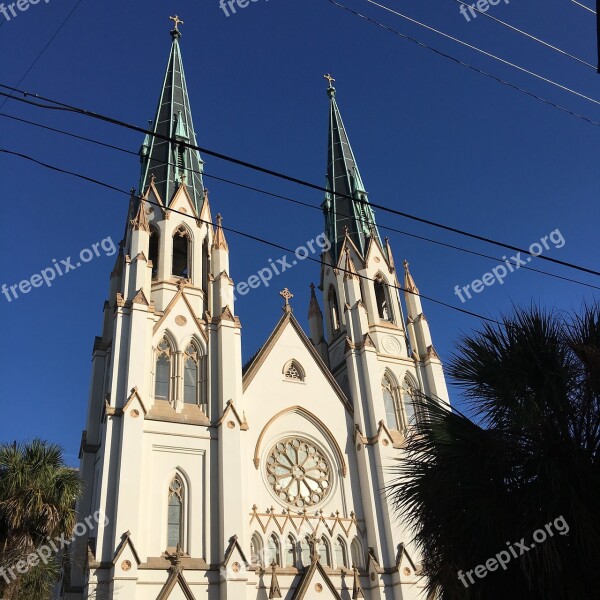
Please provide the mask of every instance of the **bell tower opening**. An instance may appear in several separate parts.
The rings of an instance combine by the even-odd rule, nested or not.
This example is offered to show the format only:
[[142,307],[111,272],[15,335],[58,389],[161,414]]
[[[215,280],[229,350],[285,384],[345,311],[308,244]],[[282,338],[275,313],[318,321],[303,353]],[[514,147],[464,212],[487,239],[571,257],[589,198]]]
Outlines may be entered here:
[[172,271],[173,276],[186,278],[190,278],[190,240],[188,230],[181,224],[176,230],[173,236],[173,248]]

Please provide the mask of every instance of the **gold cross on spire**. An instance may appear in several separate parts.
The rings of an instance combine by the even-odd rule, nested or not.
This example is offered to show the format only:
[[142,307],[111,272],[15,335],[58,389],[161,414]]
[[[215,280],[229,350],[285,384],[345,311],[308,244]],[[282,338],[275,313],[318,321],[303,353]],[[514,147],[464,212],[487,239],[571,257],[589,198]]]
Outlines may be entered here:
[[179,24],[184,24],[184,20],[183,22],[177,15],[173,16],[170,16],[169,19],[173,21],[175,25],[174,28],[177,32]]
[[336,81],[335,80],[331,75],[331,74],[327,73],[329,74],[323,75],[324,78],[328,80],[329,86],[330,88],[333,87],[332,82]]

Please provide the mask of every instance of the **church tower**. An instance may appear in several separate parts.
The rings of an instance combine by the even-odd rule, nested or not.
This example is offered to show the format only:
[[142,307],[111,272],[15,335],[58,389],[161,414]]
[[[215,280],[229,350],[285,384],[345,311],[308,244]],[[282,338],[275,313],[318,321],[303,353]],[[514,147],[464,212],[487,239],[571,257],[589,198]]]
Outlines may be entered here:
[[[364,347],[373,347],[382,358],[394,360],[401,370],[407,370],[409,387],[416,388],[431,396],[448,400],[441,362],[434,348],[428,323],[423,313],[419,292],[410,271],[408,262],[404,260],[402,285],[399,280],[389,240],[381,238],[336,99],[336,90],[331,84],[333,78],[326,76],[330,84],[327,90],[330,101],[326,195],[322,206],[325,218],[325,229],[331,248],[322,257],[320,288],[326,312],[323,326],[322,314],[313,287],[309,315],[312,342],[322,352],[343,389],[355,398],[351,382],[353,367],[347,359],[349,350]],[[387,425],[391,426],[396,421],[399,430],[406,426],[413,415],[412,409],[403,407],[399,401],[396,418],[386,406]],[[405,318],[398,291],[403,290],[408,314]],[[400,377],[392,387],[403,388],[404,378]]]
[[[325,325],[313,290],[309,314],[313,344],[325,354],[332,373],[353,404],[355,419],[355,451],[360,474],[360,487],[366,512],[368,544],[379,566],[388,569],[396,563],[399,542],[411,538],[385,504],[371,503],[369,499],[379,497],[395,477],[390,469],[404,442],[405,433],[419,416],[412,399],[416,389],[447,402],[448,396],[441,362],[435,350],[416,285],[405,260],[403,283],[400,283],[391,247],[387,238],[382,241],[361,175],[339,109],[331,76],[325,76],[330,81],[327,91],[330,101],[326,195],[323,204],[326,232],[332,248],[322,256],[320,288],[325,309]],[[403,288],[407,311],[405,318],[398,291]]]
[[77,507],[80,520],[98,514],[99,526],[75,539],[60,589],[60,600],[357,600],[418,600],[424,588],[410,534],[395,517],[382,491],[391,480],[390,468],[401,453],[407,431],[418,417],[411,399],[415,389],[448,400],[441,364],[435,351],[415,283],[405,262],[404,282],[407,317],[403,316],[398,278],[389,242],[381,240],[330,81],[330,109],[327,192],[323,206],[330,249],[322,257],[320,286],[326,314],[323,318],[315,286],[311,286],[308,336],[293,313],[293,292],[282,290],[283,310],[277,315],[256,315],[273,321],[273,331],[249,364],[242,367],[241,324],[235,313],[229,249],[220,214],[213,218],[202,176],[204,160],[191,146],[198,146],[180,48],[179,18],[174,17],[171,50],[155,117],[140,150],[141,172],[139,191],[132,190],[123,241],[111,276],[101,335],[94,340],[88,414],[79,452],[85,492]]
[[[241,460],[240,435],[245,426],[241,404],[241,325],[234,312],[233,283],[229,276],[229,252],[219,214],[214,228],[208,194],[202,179],[203,161],[199,153],[178,143],[197,144],[180,47],[179,19],[175,19],[169,58],[155,118],[151,127],[156,136],[147,136],[140,150],[142,176],[138,195],[132,191],[124,239],[111,277],[108,299],[105,303],[102,335],[95,340],[92,361],[92,379],[87,424],[81,443],[81,474],[87,486],[78,509],[80,516],[102,511],[108,524],[77,540],[71,572],[64,585],[65,598],[157,598],[136,592],[143,563],[151,576],[158,570],[169,574],[158,584],[159,598],[168,598],[169,588],[186,589],[181,582],[181,567],[207,570],[213,557],[223,556],[230,537],[247,529],[244,477]],[[231,507],[226,517],[214,498],[219,498]]]

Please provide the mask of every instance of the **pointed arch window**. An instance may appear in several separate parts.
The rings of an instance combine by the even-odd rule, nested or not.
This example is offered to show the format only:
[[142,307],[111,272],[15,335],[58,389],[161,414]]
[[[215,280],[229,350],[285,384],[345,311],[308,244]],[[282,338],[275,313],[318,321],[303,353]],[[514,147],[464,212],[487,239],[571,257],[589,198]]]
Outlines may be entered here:
[[404,408],[405,422],[406,427],[413,425],[418,418],[418,413],[415,404],[415,400],[418,388],[412,379],[407,376],[404,380],[402,388],[402,396]]
[[343,539],[339,535],[335,541],[334,545],[335,565],[336,568],[348,568],[347,550],[346,545]]
[[390,377],[386,373],[382,380],[382,389],[384,404],[386,424],[388,428],[396,430],[400,429],[398,417],[396,397],[396,391],[393,385]]
[[191,243],[189,232],[182,224],[175,231],[173,235],[172,254],[172,274],[177,277],[190,278],[191,268],[191,263],[190,259],[191,255],[190,249]]
[[285,560],[285,566],[296,567],[296,540],[291,534],[287,536],[285,543],[285,550],[284,554]]
[[159,259],[159,234],[158,230],[154,225],[150,225],[149,250],[149,259],[152,263],[152,278],[153,280],[157,279],[158,275]]
[[393,315],[390,297],[389,287],[387,283],[381,275],[378,275],[374,282],[374,286],[377,309],[379,319],[386,321],[393,322]]
[[339,305],[338,301],[337,294],[334,287],[330,286],[328,294],[328,304],[329,308],[330,324],[332,336],[336,334],[340,329],[340,324]]
[[311,546],[310,542],[308,538],[304,538],[301,542],[300,546],[300,550],[301,556],[300,556],[302,567],[306,567],[310,566],[311,562]]
[[195,343],[190,343],[187,347],[184,354],[184,403],[189,404],[195,404],[199,406],[203,404],[202,393],[202,380],[203,362],[201,353]]
[[297,381],[304,381],[305,377],[304,370],[300,364],[295,360],[290,360],[284,367],[284,377],[287,379]]
[[327,566],[331,566],[331,556],[330,551],[329,544],[325,537],[321,537],[318,541],[317,546],[317,551],[321,564]]
[[173,365],[172,349],[167,339],[163,338],[159,343],[156,351],[155,374],[155,398],[170,401],[171,395],[172,363]]
[[351,556],[353,565],[360,569],[364,568],[364,555],[361,544],[357,537],[353,539],[351,546]]
[[281,566],[281,560],[280,545],[277,537],[274,533],[267,539],[266,561],[266,565],[270,566],[274,560],[276,565]]
[[259,566],[264,566],[263,559],[264,552],[263,543],[261,536],[255,531],[251,539],[250,548],[251,560],[252,564]]
[[184,487],[183,482],[180,476],[176,475],[171,482],[169,487],[168,506],[168,521],[167,544],[168,548],[175,548],[183,546],[183,519],[184,497]]

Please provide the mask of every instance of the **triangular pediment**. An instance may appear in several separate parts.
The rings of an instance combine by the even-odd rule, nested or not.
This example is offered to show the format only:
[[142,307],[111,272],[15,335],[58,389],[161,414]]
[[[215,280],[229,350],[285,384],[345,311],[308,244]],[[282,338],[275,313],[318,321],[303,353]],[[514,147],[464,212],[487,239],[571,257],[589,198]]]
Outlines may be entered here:
[[419,575],[417,566],[408,552],[406,547],[404,543],[400,543],[398,546],[398,551],[396,557],[396,565],[399,571],[405,576],[409,576],[413,574]]
[[164,203],[157,189],[153,180],[152,180],[148,186],[145,193],[143,197],[146,202],[152,206],[155,210],[159,210],[164,213]]
[[319,600],[342,600],[338,591],[318,560],[313,562],[309,568],[304,572],[292,597],[291,600],[313,600],[317,591]]
[[345,269],[346,253],[346,248],[349,250],[351,258],[356,269],[359,270],[364,268],[365,266],[360,252],[350,237],[348,237],[347,235],[341,248],[336,267],[339,269],[344,270]]
[[169,208],[181,212],[183,212],[191,217],[196,218],[198,215],[195,207],[186,185],[180,185],[174,195]]
[[139,393],[137,386],[132,389],[130,395],[128,398],[126,403],[123,408],[123,412],[126,412],[129,408],[134,409],[141,409],[145,416],[148,412],[148,411]]
[[136,294],[132,301],[135,304],[140,304],[144,306],[149,306],[149,303],[143,290],[144,289],[140,289]]
[[222,577],[227,580],[247,579],[247,568],[250,564],[247,559],[243,550],[238,541],[237,535],[234,535],[229,541],[229,545],[225,553],[224,559],[220,566],[220,572]]
[[171,568],[168,579],[158,596],[156,600],[196,600],[196,598],[192,592],[184,576],[182,570],[175,568]]
[[[385,265],[385,271],[392,274],[395,270],[392,264],[391,264],[381,243],[378,236],[379,235],[368,237],[368,243],[365,255],[365,265],[367,268],[378,263],[381,269]],[[375,258],[379,258],[381,262],[376,261]]]
[[120,544],[115,551],[115,555],[112,562],[114,566],[121,560],[130,560],[135,561],[136,566],[141,563],[136,549],[131,539],[129,530],[123,534]]
[[277,345],[282,336],[289,328],[295,335],[303,348],[305,348],[309,355],[311,360],[315,362],[318,368],[342,403],[349,413],[353,415],[353,408],[339,385],[307,336],[291,311],[285,313],[266,342],[254,358],[243,376],[243,388],[245,392],[248,389],[261,367],[273,352],[276,352]]
[[231,413],[235,417],[242,431],[246,431],[249,429],[248,424],[246,418],[244,414],[240,415],[232,401],[228,400],[226,404],[226,407],[222,415],[217,422],[217,426],[221,426],[227,417]]
[[195,313],[185,293],[185,286],[181,286],[165,310],[162,316],[154,326],[153,331],[154,334],[165,329],[177,330],[176,323],[177,318],[183,316],[188,321],[196,323],[198,331],[207,342],[207,335],[204,328],[204,323]]

